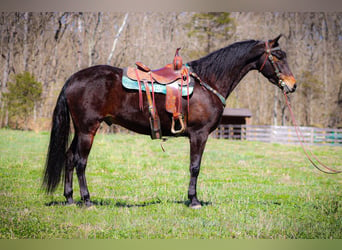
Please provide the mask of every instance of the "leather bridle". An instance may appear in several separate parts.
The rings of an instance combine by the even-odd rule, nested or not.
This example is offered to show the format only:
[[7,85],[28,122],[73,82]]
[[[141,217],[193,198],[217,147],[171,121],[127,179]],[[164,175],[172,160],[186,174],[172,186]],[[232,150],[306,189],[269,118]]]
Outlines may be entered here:
[[274,48],[270,48],[269,46],[269,44],[266,40],[265,45],[265,50],[264,55],[265,53],[265,58],[263,63],[259,70],[260,73],[263,69],[268,59],[271,63],[275,71],[276,75],[278,79],[278,83],[282,88],[286,87],[286,83],[281,79],[281,74],[278,66],[274,59],[273,55],[272,54],[273,51],[281,50],[279,46]]

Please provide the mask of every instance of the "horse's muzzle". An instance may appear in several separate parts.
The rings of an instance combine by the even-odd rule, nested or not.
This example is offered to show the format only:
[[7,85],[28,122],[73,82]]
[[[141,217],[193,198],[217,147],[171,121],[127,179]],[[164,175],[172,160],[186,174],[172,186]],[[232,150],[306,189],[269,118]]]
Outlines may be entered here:
[[286,93],[293,93],[296,89],[297,87],[295,78],[291,75],[292,76],[286,76],[282,75],[280,80],[282,84],[281,85],[283,89]]

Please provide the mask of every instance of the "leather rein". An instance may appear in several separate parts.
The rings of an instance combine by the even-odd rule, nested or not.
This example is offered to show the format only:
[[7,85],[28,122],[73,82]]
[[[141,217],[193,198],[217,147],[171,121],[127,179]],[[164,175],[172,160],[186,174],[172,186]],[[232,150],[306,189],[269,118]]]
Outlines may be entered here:
[[[304,146],[303,141],[304,143],[304,138],[295,119],[286,91],[283,91],[284,96],[285,98],[286,104],[290,112],[292,122],[295,128],[296,134],[299,140],[301,146],[306,156],[313,166],[320,171],[326,174],[337,174],[342,173],[342,170],[339,170],[333,169],[327,166],[320,161],[312,152],[312,151],[306,149]],[[269,59],[273,67],[278,78],[278,84],[284,88],[286,85],[284,81],[280,78],[280,72],[279,68],[274,60],[274,58],[272,54],[271,55],[272,51],[280,50],[280,47],[270,48],[268,43],[266,40],[265,45],[265,59],[260,69],[259,70],[260,73]],[[318,163],[314,162],[312,158],[314,158],[317,162]]]
[[[306,156],[313,166],[320,171],[326,174],[337,174],[342,173],[342,170],[339,170],[333,169],[329,167],[324,164],[313,154],[311,150],[307,150],[304,146],[303,144],[304,138],[295,119],[289,100],[288,96],[287,96],[286,92],[283,92],[283,93],[285,97],[286,103],[289,109],[293,125],[294,125],[297,137],[298,137],[300,144]],[[312,158],[313,158],[318,162],[316,163],[314,162]],[[311,154],[311,158],[310,156]]]

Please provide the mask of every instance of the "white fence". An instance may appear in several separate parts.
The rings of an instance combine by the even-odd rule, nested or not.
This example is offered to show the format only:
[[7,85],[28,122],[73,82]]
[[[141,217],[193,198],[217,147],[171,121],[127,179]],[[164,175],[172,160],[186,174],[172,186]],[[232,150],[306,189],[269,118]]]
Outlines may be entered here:
[[[219,125],[219,127],[212,133],[212,137],[217,138],[228,139],[232,139],[254,141],[258,141],[274,143],[282,143],[299,144],[299,140],[295,131],[295,127],[289,126],[269,126],[247,125]],[[342,146],[342,129],[336,129],[308,127],[298,127],[304,139],[304,144],[325,145],[329,145]]]

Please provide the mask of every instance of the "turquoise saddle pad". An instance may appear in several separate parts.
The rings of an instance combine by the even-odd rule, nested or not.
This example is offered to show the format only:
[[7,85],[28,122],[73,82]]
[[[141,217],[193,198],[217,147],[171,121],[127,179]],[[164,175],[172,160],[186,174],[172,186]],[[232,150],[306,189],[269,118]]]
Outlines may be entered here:
[[[123,85],[126,89],[135,90],[139,90],[139,86],[137,81],[131,79],[124,75],[123,75],[122,79],[122,83]],[[156,83],[153,84],[155,94],[156,93],[159,93],[166,94],[166,85],[163,85]],[[188,94],[188,88],[187,86],[183,86],[182,89],[182,96],[187,96]],[[191,95],[193,91],[194,86],[189,86],[189,95]],[[141,87],[142,91],[146,91],[143,83],[141,83]],[[152,85],[149,81],[148,85],[150,90],[152,90]]]

